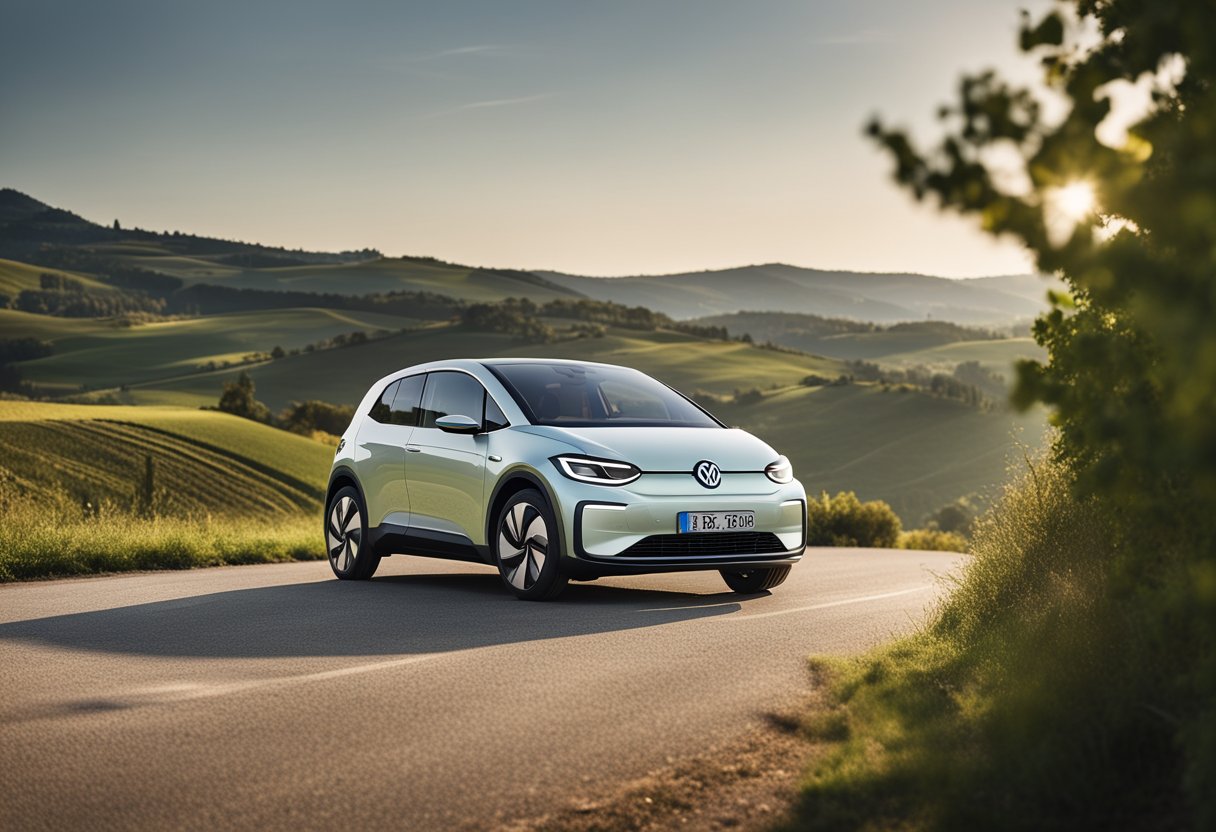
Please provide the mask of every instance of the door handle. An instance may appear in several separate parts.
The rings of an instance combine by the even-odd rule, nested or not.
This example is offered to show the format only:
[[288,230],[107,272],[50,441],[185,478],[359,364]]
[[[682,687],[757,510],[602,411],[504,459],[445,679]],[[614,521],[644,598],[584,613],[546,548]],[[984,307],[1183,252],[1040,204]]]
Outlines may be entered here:
[[404,447],[407,452],[418,453],[422,450],[420,447],[408,445]]

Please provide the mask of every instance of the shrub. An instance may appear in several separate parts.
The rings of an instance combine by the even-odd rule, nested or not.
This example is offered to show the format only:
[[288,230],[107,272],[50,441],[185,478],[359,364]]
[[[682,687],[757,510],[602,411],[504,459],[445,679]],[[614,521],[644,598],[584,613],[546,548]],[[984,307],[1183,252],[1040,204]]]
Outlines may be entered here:
[[962,534],[932,529],[917,529],[900,533],[898,544],[898,548],[912,550],[927,550],[957,552],[966,552],[968,548],[968,541]]
[[317,400],[309,400],[302,402],[292,402],[290,406],[281,412],[276,420],[276,426],[289,431],[307,436],[313,435],[317,431],[339,437],[349,425],[354,413],[354,408],[347,405],[337,405]]
[[814,546],[851,546],[891,548],[897,545],[901,529],[900,519],[887,503],[880,501],[861,502],[853,492],[840,492],[834,498],[823,492],[818,500],[808,498],[808,544]]
[[764,396],[763,391],[754,387],[749,389],[743,390],[736,388],[732,399],[733,403],[740,405],[749,405],[758,403],[763,400]]
[[0,339],[0,364],[24,361],[50,356],[53,352],[53,346],[48,342],[30,337]]

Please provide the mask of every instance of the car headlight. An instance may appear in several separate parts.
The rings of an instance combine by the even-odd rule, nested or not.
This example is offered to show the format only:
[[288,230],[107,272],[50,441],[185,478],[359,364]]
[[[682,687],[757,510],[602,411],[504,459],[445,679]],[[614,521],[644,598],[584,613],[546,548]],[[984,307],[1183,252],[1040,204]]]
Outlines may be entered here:
[[641,475],[641,471],[637,466],[627,463],[575,456],[556,456],[551,459],[565,476],[578,481],[606,485],[623,485],[637,479]]
[[792,466],[788,459],[784,456],[780,456],[777,460],[769,464],[765,469],[765,475],[771,480],[779,484],[785,484],[793,481],[793,475]]

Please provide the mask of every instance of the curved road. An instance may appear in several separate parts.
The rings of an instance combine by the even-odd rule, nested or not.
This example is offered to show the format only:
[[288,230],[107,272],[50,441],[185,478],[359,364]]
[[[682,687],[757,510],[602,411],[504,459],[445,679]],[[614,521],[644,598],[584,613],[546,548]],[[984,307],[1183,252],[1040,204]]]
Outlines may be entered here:
[[512,599],[489,568],[416,558],[392,557],[369,584],[337,582],[323,562],[154,573],[3,586],[0,592],[0,828],[382,828],[410,829],[483,828],[564,805],[575,793],[583,797],[753,729],[768,711],[797,702],[807,691],[806,655],[858,651],[919,621],[960,557],[944,553],[835,549],[813,551],[771,595],[741,597],[728,593],[716,573],[615,578],[571,586],[558,602],[537,605]]

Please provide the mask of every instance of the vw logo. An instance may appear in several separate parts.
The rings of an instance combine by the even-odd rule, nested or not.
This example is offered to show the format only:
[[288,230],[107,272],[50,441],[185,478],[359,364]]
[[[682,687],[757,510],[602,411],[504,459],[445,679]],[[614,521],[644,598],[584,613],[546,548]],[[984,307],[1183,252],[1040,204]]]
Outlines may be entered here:
[[718,465],[712,461],[704,460],[697,463],[693,470],[694,478],[702,485],[707,488],[716,488],[720,484],[721,478],[721,471]]

